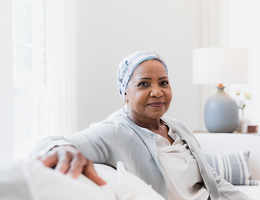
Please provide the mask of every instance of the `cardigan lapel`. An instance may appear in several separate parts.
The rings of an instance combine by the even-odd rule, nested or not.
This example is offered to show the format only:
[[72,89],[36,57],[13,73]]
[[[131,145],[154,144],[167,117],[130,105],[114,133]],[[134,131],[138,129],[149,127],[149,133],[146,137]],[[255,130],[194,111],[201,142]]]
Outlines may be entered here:
[[150,133],[149,133],[145,131],[130,120],[128,117],[124,116],[122,117],[120,117],[120,121],[122,120],[126,122],[133,130],[139,137],[143,142],[149,151],[154,160],[160,169],[160,166],[157,153],[156,144],[156,134],[152,132]]

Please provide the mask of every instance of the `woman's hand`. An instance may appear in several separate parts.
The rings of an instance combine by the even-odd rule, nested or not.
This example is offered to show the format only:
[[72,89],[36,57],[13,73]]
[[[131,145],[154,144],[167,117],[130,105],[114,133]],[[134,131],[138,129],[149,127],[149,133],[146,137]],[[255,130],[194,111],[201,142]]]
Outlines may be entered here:
[[98,176],[94,168],[93,162],[85,157],[83,154],[74,147],[69,145],[64,145],[66,146],[61,146],[55,147],[50,151],[43,156],[39,157],[38,160],[42,161],[46,167],[54,168],[56,170],[64,174],[66,174],[72,177],[72,178],[76,178],[82,173],[98,185],[102,186],[106,184],[106,182]]

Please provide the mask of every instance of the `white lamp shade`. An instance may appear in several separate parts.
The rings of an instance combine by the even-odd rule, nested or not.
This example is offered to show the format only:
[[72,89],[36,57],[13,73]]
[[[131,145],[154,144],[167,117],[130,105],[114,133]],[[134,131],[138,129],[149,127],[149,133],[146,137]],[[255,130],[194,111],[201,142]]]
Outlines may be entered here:
[[193,84],[209,84],[230,83],[246,83],[247,81],[247,50],[244,48],[231,48],[215,47],[210,48],[201,48],[193,50]]

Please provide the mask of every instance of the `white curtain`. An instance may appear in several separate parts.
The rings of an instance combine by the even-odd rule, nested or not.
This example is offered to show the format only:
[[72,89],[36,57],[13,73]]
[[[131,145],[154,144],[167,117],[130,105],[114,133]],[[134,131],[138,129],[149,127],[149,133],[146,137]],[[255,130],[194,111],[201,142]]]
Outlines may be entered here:
[[260,87],[260,37],[260,0],[242,0],[238,1],[232,0],[230,3],[230,39],[231,37],[230,44],[233,46],[242,46],[247,48],[248,50],[249,61],[248,65],[249,67],[248,84],[236,84],[230,85],[230,95],[235,96],[235,90],[241,90],[242,93],[246,92],[250,92],[252,94],[252,98],[250,101],[246,100],[246,106],[244,110],[245,117],[251,119],[252,124],[260,125]]
[[[0,8],[0,21],[1,27],[0,34],[0,56],[1,60],[0,67],[1,71],[0,76],[0,159],[25,158],[29,152],[40,137],[45,137],[51,135],[67,135],[75,132],[76,117],[75,112],[75,93],[76,89],[75,82],[75,73],[77,65],[76,60],[76,5],[76,1],[72,0],[46,0],[46,64],[47,70],[46,74],[47,82],[48,104],[48,130],[41,135],[34,136],[16,145],[14,142],[14,124],[15,126],[14,103],[13,70],[15,59],[13,44],[14,39],[13,36],[13,1],[3,1]],[[33,1],[26,1],[29,3],[33,3]]]
[[49,105],[49,135],[68,135],[75,132],[76,116],[76,108],[75,104],[76,92],[75,80],[77,64],[76,57],[77,56],[76,39],[77,22],[76,15],[76,1],[72,0],[48,0],[47,3],[47,45],[47,71],[49,95],[50,96]]

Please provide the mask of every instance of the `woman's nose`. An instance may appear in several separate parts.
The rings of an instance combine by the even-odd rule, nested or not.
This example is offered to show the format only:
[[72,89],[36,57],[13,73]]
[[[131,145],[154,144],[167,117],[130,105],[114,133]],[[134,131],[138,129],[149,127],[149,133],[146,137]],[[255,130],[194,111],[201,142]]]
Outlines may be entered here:
[[164,94],[163,93],[161,89],[158,85],[154,85],[151,90],[150,95],[152,97],[160,97]]

